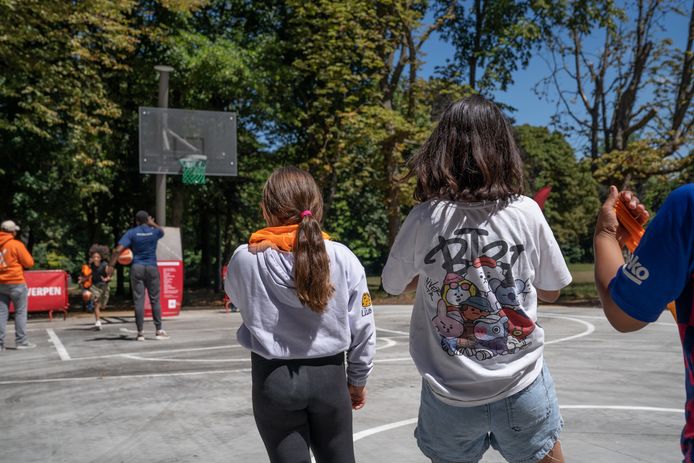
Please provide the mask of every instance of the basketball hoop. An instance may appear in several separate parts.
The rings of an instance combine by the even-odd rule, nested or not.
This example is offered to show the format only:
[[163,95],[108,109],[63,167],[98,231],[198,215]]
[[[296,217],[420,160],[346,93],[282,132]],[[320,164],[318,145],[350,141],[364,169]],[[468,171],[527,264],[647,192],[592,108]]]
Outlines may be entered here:
[[195,185],[204,184],[206,180],[205,173],[206,172],[207,156],[203,155],[189,155],[180,159],[179,162],[182,168],[182,180],[183,184]]

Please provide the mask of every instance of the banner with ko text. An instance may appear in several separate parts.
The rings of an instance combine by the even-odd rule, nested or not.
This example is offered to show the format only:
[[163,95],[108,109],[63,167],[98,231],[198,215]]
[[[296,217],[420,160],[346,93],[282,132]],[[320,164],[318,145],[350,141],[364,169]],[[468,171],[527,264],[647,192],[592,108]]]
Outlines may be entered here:
[[[68,275],[65,271],[59,270],[36,270],[34,271],[26,271],[24,274],[28,288],[28,312],[41,311],[64,310],[69,306],[67,286],[68,282]],[[10,312],[14,312],[14,307],[10,307]]]

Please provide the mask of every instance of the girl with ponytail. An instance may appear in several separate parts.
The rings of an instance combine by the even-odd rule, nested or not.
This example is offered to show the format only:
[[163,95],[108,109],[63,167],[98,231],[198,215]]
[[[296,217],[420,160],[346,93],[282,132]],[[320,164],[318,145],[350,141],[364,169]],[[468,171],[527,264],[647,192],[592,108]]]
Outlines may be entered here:
[[309,446],[318,462],[354,463],[352,438],[352,411],[363,407],[366,395],[365,384],[372,369],[375,349],[375,329],[370,297],[363,267],[348,248],[331,240],[321,228],[323,204],[319,188],[310,174],[295,167],[284,167],[274,171],[264,186],[261,205],[263,216],[268,226],[252,234],[248,244],[237,248],[229,264],[224,290],[240,310],[243,322],[237,333],[238,342],[251,351],[252,369],[252,398],[255,421],[272,463],[310,462]]

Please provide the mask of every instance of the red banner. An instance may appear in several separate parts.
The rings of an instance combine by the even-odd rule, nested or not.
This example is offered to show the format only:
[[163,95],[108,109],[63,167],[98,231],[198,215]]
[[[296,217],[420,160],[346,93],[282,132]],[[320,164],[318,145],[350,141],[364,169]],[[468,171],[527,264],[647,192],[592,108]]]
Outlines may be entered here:
[[[60,270],[37,270],[33,271],[25,271],[24,274],[28,288],[28,312],[47,311],[52,319],[52,311],[59,310],[66,313],[69,305],[68,298],[68,276],[67,272]],[[10,305],[10,312],[14,312],[14,307]]]
[[[183,295],[183,261],[179,260],[161,260],[157,261],[160,278],[160,300],[162,311],[162,317],[179,316],[181,307]],[[148,294],[146,291],[145,300],[145,317],[151,317],[152,313]]]

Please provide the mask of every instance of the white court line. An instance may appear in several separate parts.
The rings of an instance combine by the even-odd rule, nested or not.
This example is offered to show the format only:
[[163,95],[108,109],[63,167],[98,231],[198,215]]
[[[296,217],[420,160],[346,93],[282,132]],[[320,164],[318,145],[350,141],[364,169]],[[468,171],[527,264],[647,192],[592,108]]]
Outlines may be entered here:
[[[186,352],[193,352],[215,350],[235,348],[240,348],[240,345],[227,345],[223,346],[215,346],[198,348],[178,349],[152,351],[128,353],[107,354],[107,355],[71,358],[71,360],[92,360],[121,357],[137,360],[165,361],[174,362],[230,362],[247,361],[251,359],[175,359],[157,358],[143,357],[143,355],[164,354]],[[377,350],[392,347],[399,343],[389,338],[383,337],[379,338],[386,341],[385,345],[377,347]]]
[[251,360],[250,357],[246,358],[236,359],[189,359],[167,358],[158,358],[144,357],[139,355],[131,354],[120,354],[121,357],[133,360],[147,361],[160,362],[179,362],[183,363],[188,362],[199,363],[240,362],[248,362]]
[[375,434],[393,429],[404,426],[417,423],[418,418],[413,418],[379,426],[358,432],[353,434],[353,442],[357,441]]
[[54,331],[54,330],[50,328],[46,330],[54,346],[60,357],[62,361],[72,360],[69,354],[64,346]]
[[[609,323],[605,316],[593,315],[582,315],[570,314],[571,317],[587,319],[596,319],[604,321]],[[656,322],[658,321],[649,323],[649,325],[672,326],[678,326],[674,321],[670,323],[666,322]],[[557,316],[561,316],[563,317],[568,315],[563,314],[551,313],[547,312],[547,313],[544,312],[539,315]]]
[[378,327],[377,326],[377,331],[383,331],[389,333],[397,334],[405,336],[409,336],[409,334],[410,333],[401,331],[386,329]]
[[389,348],[394,346],[397,345],[397,342],[389,338],[385,337],[381,337],[380,339],[386,341],[386,344],[375,348],[378,350]]
[[[229,362],[246,362],[250,361],[250,358],[234,359],[188,359],[166,358],[159,358],[145,357],[136,353],[127,354],[123,353],[121,354],[117,354],[117,356],[134,360],[147,361],[170,362],[193,363],[197,362],[202,363]],[[210,350],[216,348],[201,348],[199,349],[184,349],[164,351],[159,351],[145,352],[149,355],[158,353],[189,352],[196,350]],[[379,339],[386,341],[386,344],[378,347],[375,349],[377,350],[389,348],[397,345],[399,343],[389,338],[383,337]],[[236,345],[230,347],[240,347],[242,346]]]
[[[660,412],[684,414],[683,409],[638,406],[596,405],[560,405],[560,409],[596,409],[613,410],[636,411]],[[401,427],[416,424],[418,420],[417,417],[405,420],[399,421],[371,428],[358,432],[353,434],[353,441],[355,442],[362,439],[379,433],[384,432]]]
[[584,325],[588,328],[581,333],[574,335],[549,341],[545,341],[545,345],[557,343],[575,339],[589,335],[595,331],[595,325],[585,321],[576,318],[559,315],[554,315],[542,314],[541,316],[552,318],[558,318],[573,321]]
[[[233,328],[200,328],[180,329],[176,328],[174,333],[191,332],[220,332],[218,331],[234,333]],[[122,327],[118,329],[122,332],[136,334],[138,331]]]
[[608,405],[560,405],[560,409],[598,409],[615,410],[638,411],[663,412],[672,413],[679,413],[684,414],[684,410],[680,408],[676,409],[672,408],[650,407],[646,406],[630,406]]
[[196,348],[178,349],[164,350],[140,352],[110,354],[98,356],[80,357],[72,358],[73,361],[78,360],[90,360],[120,357],[125,355],[156,354],[176,353],[183,352],[191,352],[213,350],[236,348],[240,348],[240,345],[225,345],[223,346],[216,346]]
[[224,374],[240,372],[250,372],[251,368],[242,368],[244,369],[222,370],[214,370],[194,372],[161,373],[155,374],[129,375],[100,376],[82,377],[70,377],[24,380],[16,380],[0,381],[0,385],[31,384],[59,382],[73,382],[99,380],[122,379],[151,378],[189,376],[197,376],[209,374]]

